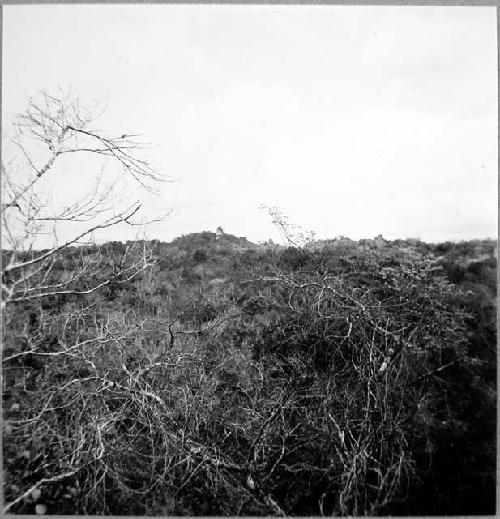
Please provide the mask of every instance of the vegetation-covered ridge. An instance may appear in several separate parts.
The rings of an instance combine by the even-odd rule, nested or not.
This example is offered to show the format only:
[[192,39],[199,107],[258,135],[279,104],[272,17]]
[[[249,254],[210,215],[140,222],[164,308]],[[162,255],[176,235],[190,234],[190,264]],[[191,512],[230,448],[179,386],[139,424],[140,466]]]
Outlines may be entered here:
[[[490,514],[495,513],[496,403],[496,242],[489,240],[435,244],[418,241],[352,240],[342,238],[296,247],[251,243],[243,238],[206,232],[179,237],[171,242],[111,242],[101,246],[69,247],[56,256],[38,286],[54,286],[71,276],[73,289],[14,301],[3,322],[3,449],[6,511],[33,514],[36,506],[51,513],[163,515],[289,515]],[[147,256],[149,267],[128,278],[125,266]],[[3,251],[5,266],[12,252]]]

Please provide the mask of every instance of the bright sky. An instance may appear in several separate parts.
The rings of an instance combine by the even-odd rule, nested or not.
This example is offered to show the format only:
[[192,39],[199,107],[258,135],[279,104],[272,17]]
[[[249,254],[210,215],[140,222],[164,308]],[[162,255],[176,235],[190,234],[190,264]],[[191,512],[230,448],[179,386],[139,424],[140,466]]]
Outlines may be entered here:
[[[174,209],[167,221],[150,226],[147,237],[168,241],[182,234],[223,227],[226,232],[256,241],[279,237],[261,205],[278,206],[291,220],[322,238],[345,235],[355,239],[383,234],[387,238],[419,237],[427,241],[454,240],[497,236],[497,70],[496,13],[494,7],[407,7],[224,5],[23,5],[3,7],[3,127],[25,106],[25,98],[39,90],[70,86],[83,100],[107,98],[108,108],[99,125],[119,134],[137,132],[159,146],[147,154],[156,167],[177,181],[162,185],[161,197],[144,196],[149,216]],[[131,239],[135,229],[120,229],[103,236],[110,239]],[[72,181],[57,186],[69,196],[76,184]],[[83,181],[80,171],[71,173]]]

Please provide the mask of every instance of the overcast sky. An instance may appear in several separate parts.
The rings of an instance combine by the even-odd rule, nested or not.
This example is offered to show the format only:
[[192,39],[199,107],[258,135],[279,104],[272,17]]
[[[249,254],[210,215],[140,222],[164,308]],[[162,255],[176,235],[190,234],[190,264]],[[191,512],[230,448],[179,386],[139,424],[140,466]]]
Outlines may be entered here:
[[[3,120],[4,128],[36,90],[71,87],[83,99],[108,99],[108,108],[99,125],[114,131],[141,133],[157,146],[147,157],[176,182],[163,185],[160,197],[144,196],[148,215],[174,209],[168,220],[150,227],[147,237],[168,240],[183,234],[222,227],[227,232],[256,241],[278,237],[261,205],[278,206],[290,219],[321,238],[345,235],[355,239],[383,234],[387,238],[419,237],[430,242],[497,236],[497,126],[496,13],[494,7],[405,7],[170,5],[97,5],[35,6],[3,6]],[[105,235],[113,239],[131,239],[132,228]],[[69,196],[75,185],[68,181],[58,187]]]

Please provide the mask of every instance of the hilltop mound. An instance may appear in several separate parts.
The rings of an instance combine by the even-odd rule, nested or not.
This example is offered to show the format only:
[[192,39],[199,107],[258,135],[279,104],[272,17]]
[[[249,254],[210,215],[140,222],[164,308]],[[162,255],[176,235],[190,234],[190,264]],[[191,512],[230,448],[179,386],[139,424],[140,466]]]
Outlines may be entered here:
[[257,245],[251,242],[244,237],[239,237],[229,234],[224,233],[220,234],[208,231],[204,231],[197,233],[192,233],[175,238],[169,245],[178,247],[180,249],[188,251],[197,249],[198,248],[211,248],[216,246],[229,246],[233,248],[236,247],[244,249],[252,249],[258,247]]

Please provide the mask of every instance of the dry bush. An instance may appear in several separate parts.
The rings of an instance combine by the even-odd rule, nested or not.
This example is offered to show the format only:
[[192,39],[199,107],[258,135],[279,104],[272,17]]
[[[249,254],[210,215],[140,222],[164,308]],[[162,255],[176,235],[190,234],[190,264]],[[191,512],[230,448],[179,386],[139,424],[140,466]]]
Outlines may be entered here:
[[[113,424],[101,395],[116,374],[117,356],[111,353],[130,333],[128,329],[112,330],[99,313],[100,294],[131,282],[154,263],[144,243],[131,243],[117,252],[95,245],[95,236],[99,231],[122,224],[133,225],[142,204],[136,200],[116,200],[116,188],[120,178],[128,178],[149,191],[163,178],[138,154],[144,147],[134,135],[111,136],[95,128],[100,106],[85,109],[71,94],[42,92],[29,101],[26,111],[18,115],[3,147],[11,154],[2,165],[2,336],[4,344],[2,363],[4,398],[4,442],[6,511],[19,510],[32,511],[41,488],[58,487],[57,492],[49,492],[48,498],[64,507],[65,500],[85,503],[86,488],[64,490],[64,485],[83,471],[93,486],[99,477],[102,436]],[[68,188],[61,200],[54,200],[52,187],[58,178],[69,184],[78,180],[75,170],[83,165],[77,161],[71,168],[71,160],[81,156],[87,157],[86,166],[97,167],[96,172],[87,171],[88,179],[95,179],[83,193]],[[96,354],[113,360],[106,372],[98,369]],[[117,167],[111,175],[99,161],[107,159]]]

